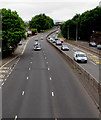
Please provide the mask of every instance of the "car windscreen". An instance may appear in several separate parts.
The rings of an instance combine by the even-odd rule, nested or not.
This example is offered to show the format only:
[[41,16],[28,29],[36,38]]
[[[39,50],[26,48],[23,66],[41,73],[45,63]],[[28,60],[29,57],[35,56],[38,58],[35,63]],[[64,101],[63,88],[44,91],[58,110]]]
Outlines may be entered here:
[[78,57],[86,57],[86,55],[84,54],[78,54]]

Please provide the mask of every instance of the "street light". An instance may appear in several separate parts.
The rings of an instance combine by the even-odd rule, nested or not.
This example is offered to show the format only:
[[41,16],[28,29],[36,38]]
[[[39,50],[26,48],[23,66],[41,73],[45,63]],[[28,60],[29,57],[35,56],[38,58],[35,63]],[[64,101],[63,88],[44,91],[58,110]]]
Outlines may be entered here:
[[76,41],[77,43],[78,35],[78,23],[77,21],[76,28]]
[[69,24],[68,26],[68,41],[69,39]]

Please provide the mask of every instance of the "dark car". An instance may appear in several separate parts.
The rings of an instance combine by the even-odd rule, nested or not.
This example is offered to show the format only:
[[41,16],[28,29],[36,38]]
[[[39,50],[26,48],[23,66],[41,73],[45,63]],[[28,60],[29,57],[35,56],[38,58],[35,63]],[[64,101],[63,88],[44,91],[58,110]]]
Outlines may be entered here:
[[64,50],[69,51],[69,47],[66,45],[62,45],[61,48],[61,50],[63,50],[66,51]]

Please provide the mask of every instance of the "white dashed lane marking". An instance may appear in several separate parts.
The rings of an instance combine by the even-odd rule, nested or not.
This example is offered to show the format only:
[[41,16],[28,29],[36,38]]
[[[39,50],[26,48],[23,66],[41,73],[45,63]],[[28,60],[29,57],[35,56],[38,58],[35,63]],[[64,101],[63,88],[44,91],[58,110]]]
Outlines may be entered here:
[[47,69],[50,70],[50,68]]
[[26,92],[22,91],[22,95],[26,94],[24,93]]
[[26,78],[29,79],[29,77]]
[[52,80],[51,76],[50,79],[51,80]]
[[2,84],[3,87],[4,83],[4,81]]
[[54,96],[54,92],[52,92],[52,96]]
[[8,79],[3,80],[6,81]]
[[17,115],[16,115],[14,119],[15,120],[18,118]]

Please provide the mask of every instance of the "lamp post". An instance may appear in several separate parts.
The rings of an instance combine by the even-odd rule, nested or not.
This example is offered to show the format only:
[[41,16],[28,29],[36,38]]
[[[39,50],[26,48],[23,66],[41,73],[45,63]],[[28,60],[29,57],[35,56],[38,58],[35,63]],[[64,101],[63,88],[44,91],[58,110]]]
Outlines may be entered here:
[[69,39],[69,24],[68,26],[68,41]]
[[78,35],[78,23],[77,21],[76,28],[76,41],[77,43]]

